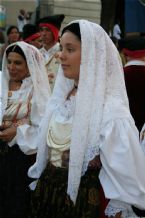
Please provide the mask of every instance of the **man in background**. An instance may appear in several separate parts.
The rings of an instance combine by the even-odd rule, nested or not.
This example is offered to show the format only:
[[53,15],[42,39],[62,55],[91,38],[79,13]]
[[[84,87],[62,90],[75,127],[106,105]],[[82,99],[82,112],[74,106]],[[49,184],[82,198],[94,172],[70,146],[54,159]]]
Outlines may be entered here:
[[123,50],[122,50],[126,58],[127,63],[125,64],[124,69],[125,80],[127,92],[129,100],[129,104],[131,113],[135,121],[135,124],[140,132],[142,127],[145,122],[145,71],[145,38],[139,36],[137,37],[129,37],[120,41]]
[[39,28],[36,25],[32,24],[25,24],[23,28],[22,38],[25,42],[30,44],[34,46],[39,49],[42,47],[42,43],[41,36],[39,32]]
[[59,31],[61,27],[61,25],[65,17],[64,14],[59,14],[57,15],[49,16],[42,18],[39,20],[38,20],[37,24],[39,27],[39,29],[41,36],[43,46],[40,50],[45,60],[46,67],[47,69],[49,81],[51,87],[51,91],[53,89],[56,77],[57,72],[58,70],[59,62],[57,58],[57,53],[59,50]]
[[20,9],[19,14],[17,18],[17,25],[20,33],[22,33],[23,29],[23,26],[27,23],[26,14],[25,10],[24,9]]

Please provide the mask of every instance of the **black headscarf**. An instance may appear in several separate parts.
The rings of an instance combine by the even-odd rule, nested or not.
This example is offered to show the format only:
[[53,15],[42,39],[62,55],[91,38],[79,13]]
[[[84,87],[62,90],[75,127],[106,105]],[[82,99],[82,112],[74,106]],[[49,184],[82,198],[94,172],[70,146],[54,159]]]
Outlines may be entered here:
[[71,24],[65,27],[62,31],[61,37],[66,31],[69,31],[76,35],[79,39],[81,42],[81,38],[80,29],[79,23],[71,23]]
[[26,58],[24,53],[21,48],[17,45],[16,44],[14,45],[9,46],[7,50],[6,49],[6,54],[7,58],[10,52],[14,52],[17,53],[23,57],[26,62]]

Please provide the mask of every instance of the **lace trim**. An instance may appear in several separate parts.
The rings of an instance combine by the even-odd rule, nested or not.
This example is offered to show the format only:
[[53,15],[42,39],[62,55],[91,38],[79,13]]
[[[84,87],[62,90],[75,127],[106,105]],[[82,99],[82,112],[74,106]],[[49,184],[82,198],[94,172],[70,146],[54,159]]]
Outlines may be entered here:
[[56,113],[59,113],[61,116],[66,118],[67,119],[71,118],[74,114],[75,106],[75,96],[71,96],[73,97],[70,97],[70,99],[66,101],[65,102],[64,104],[57,108]]
[[116,214],[122,211],[122,208],[109,208],[111,207],[107,208],[105,211],[105,214],[106,216],[110,217],[113,216],[114,218]]
[[120,212],[122,212],[121,217],[122,218],[135,218],[139,217],[135,215],[131,208],[132,207],[124,208],[120,207],[122,206],[115,208],[110,206],[108,207],[107,207],[105,211],[105,215],[109,217],[115,217],[116,214]]
[[86,153],[85,158],[82,169],[82,175],[84,175],[87,170],[89,162],[90,161],[94,159],[96,155],[99,155],[99,145],[97,146],[92,146],[88,147],[88,149]]

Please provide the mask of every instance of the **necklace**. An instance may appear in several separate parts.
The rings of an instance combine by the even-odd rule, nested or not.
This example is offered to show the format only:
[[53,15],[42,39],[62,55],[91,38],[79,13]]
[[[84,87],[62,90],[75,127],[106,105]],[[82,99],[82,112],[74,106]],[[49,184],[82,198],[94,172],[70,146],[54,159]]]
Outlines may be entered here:
[[8,98],[9,97],[11,97],[13,92],[14,91],[15,91],[19,90],[21,86],[21,82],[10,81],[9,84]]
[[14,91],[19,89],[21,86],[22,82],[20,80],[19,82],[13,81],[9,81],[9,90],[10,90]]

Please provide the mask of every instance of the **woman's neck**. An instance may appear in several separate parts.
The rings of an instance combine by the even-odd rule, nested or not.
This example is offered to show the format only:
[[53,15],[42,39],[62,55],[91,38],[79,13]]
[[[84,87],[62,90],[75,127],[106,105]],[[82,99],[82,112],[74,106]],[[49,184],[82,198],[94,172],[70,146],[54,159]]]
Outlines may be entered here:
[[18,90],[19,89],[20,89],[22,82],[23,81],[16,81],[10,80],[9,83],[9,90],[14,91]]
[[75,96],[77,92],[78,86],[79,85],[74,84],[74,86],[70,92],[69,93],[67,97],[68,100],[71,96]]

